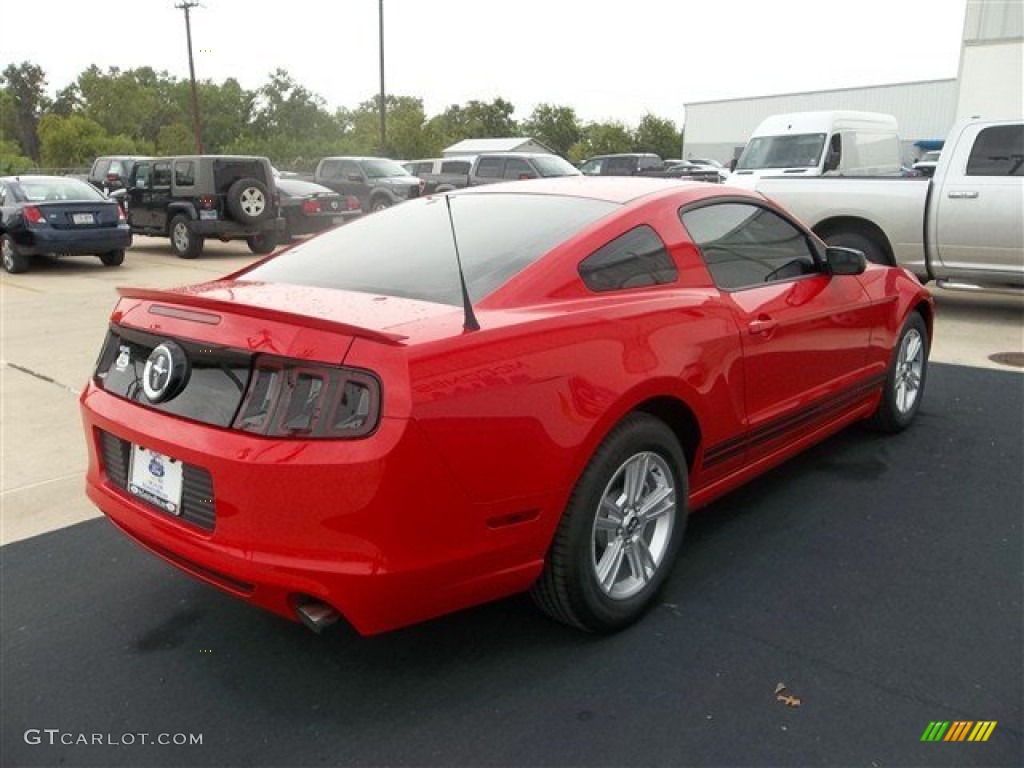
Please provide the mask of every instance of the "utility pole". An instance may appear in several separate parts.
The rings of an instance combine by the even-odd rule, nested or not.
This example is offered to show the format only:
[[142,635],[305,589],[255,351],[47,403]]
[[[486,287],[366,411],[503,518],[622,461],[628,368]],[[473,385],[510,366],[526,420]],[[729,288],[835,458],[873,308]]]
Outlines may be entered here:
[[379,60],[380,82],[379,120],[380,136],[380,154],[383,156],[386,152],[386,116],[384,68],[384,33],[383,10],[383,0],[379,0]]
[[192,103],[194,136],[196,153],[203,154],[197,87],[194,65],[190,23],[190,10],[199,5],[198,0],[184,0],[174,6],[184,11],[186,27]]

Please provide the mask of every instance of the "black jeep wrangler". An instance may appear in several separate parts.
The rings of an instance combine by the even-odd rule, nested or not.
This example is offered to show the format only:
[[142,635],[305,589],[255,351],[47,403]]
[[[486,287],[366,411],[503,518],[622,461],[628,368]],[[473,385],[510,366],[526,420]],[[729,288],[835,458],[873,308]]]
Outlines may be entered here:
[[222,240],[245,239],[252,253],[267,254],[275,249],[285,221],[280,217],[278,197],[271,164],[266,157],[200,155],[144,159],[136,162],[125,189],[112,193],[123,204],[133,233],[169,237],[174,251],[181,258],[196,258],[202,253],[205,237],[212,236]]

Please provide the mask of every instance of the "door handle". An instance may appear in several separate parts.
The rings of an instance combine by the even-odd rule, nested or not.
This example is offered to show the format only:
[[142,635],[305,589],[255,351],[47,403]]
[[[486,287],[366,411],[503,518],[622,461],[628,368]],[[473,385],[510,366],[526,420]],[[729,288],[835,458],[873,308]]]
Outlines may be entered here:
[[948,197],[952,199],[974,199],[979,197],[979,193],[976,191],[948,191]]
[[760,334],[767,334],[775,330],[778,325],[778,321],[766,316],[762,316],[749,323],[748,328],[751,334],[757,335]]

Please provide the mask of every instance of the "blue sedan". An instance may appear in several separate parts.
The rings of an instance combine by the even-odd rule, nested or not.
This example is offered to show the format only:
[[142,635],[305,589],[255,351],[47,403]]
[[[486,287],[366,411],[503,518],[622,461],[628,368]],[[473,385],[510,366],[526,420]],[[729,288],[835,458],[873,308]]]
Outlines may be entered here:
[[58,176],[17,176],[0,178],[0,255],[4,271],[18,273],[28,270],[31,257],[44,254],[61,255],[95,255],[107,266],[118,266],[123,262],[126,248],[131,244],[131,232],[119,203],[111,200],[84,181]]

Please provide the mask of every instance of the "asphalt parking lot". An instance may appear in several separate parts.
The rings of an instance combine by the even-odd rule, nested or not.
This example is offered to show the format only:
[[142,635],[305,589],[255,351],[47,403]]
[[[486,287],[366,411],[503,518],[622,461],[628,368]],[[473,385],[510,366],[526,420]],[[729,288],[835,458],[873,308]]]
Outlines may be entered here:
[[[340,629],[320,637],[201,585],[133,547],[89,506],[81,489],[85,459],[75,397],[97,354],[117,284],[171,286],[215,277],[253,260],[244,245],[215,243],[194,263],[174,259],[165,241],[138,238],[122,268],[106,270],[95,260],[46,262],[30,273],[1,279],[2,473],[2,736],[4,765],[863,765],[1018,765],[1022,763],[1024,508],[1024,379],[1019,368],[993,362],[990,355],[1024,353],[1024,305],[1019,298],[941,294],[931,376],[918,423],[893,439],[852,428],[695,516],[661,605],[635,627],[607,639],[584,636],[546,620],[524,597],[511,599],[368,640]],[[923,730],[934,720],[998,722],[986,743],[921,743]],[[143,744],[162,735],[201,735],[202,745]],[[774,693],[781,682],[800,705],[789,706]]]

